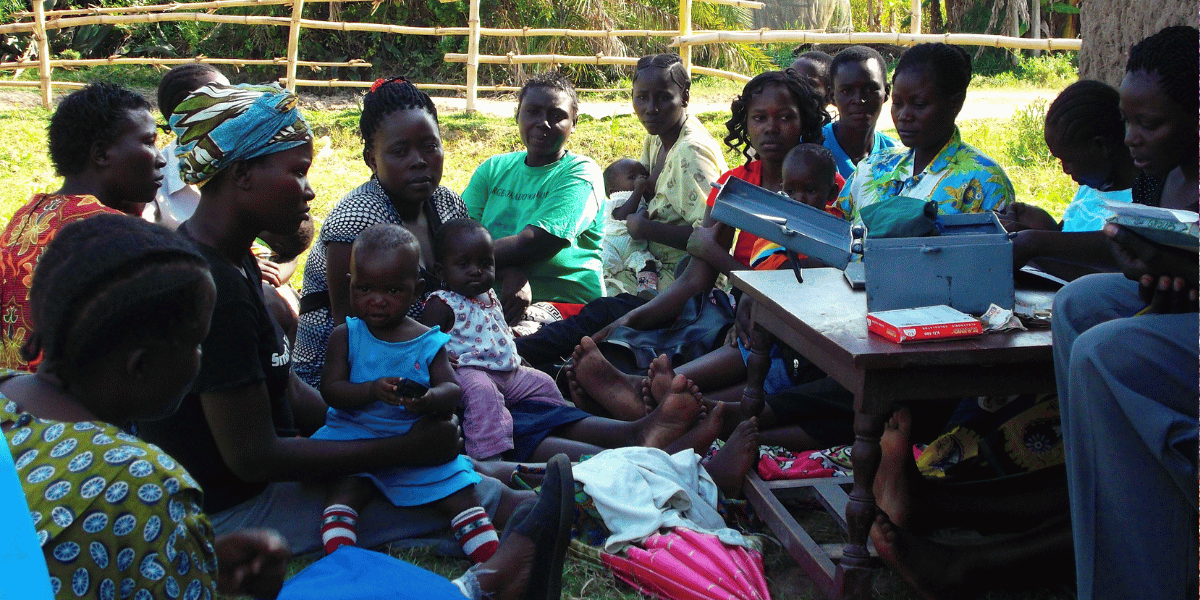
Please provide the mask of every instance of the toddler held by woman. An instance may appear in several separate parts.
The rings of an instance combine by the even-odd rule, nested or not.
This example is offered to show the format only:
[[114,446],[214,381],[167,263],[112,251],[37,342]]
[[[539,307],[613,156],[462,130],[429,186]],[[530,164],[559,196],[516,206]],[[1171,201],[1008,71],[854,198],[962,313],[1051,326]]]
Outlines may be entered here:
[[[356,317],[349,317],[331,333],[320,389],[329,408],[325,424],[311,437],[322,439],[350,440],[404,435],[421,426],[422,420],[450,418],[458,405],[461,392],[444,348],[450,338],[442,331],[426,328],[406,314],[423,284],[418,271],[419,244],[413,235],[398,225],[377,224],[359,234],[351,249],[351,303]],[[327,554],[342,545],[354,545],[357,510],[367,501],[370,491],[361,477],[369,478],[395,506],[430,505],[450,520],[454,536],[468,556],[477,563],[488,560],[499,544],[495,530],[474,489],[480,478],[466,458],[461,455],[444,464],[416,467],[395,467],[340,480],[331,487],[323,515],[322,538]]]
[[456,362],[455,370],[461,389],[464,434],[468,455],[483,460],[497,458],[504,452],[514,448],[513,419],[506,406],[527,401],[559,405],[567,405],[554,382],[546,373],[521,365],[513,335],[505,320],[499,299],[493,288],[495,280],[495,263],[492,238],[484,226],[471,219],[459,218],[447,222],[437,232],[434,240],[435,270],[447,289],[433,292],[426,302],[422,318],[424,324],[449,334],[450,340],[446,345],[450,358]]

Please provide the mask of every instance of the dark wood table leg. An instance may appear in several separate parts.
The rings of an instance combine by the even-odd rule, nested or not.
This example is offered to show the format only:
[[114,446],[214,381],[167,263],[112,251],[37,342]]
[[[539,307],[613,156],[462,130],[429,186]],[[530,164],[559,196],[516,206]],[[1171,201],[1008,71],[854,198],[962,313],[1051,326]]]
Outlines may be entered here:
[[872,569],[867,543],[871,526],[876,517],[877,507],[873,491],[873,484],[881,459],[880,441],[887,415],[876,415],[857,413],[854,421],[855,441],[852,450],[851,462],[854,470],[853,485],[846,511],[849,541],[845,549],[839,566],[837,587],[842,598],[867,599],[871,597]]

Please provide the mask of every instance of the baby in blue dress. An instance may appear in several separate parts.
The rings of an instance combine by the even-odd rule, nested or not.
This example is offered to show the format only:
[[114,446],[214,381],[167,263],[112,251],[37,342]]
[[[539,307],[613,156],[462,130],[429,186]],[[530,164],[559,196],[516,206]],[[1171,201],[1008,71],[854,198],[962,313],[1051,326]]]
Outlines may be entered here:
[[[320,391],[329,407],[325,424],[312,438],[347,440],[404,435],[422,419],[450,419],[460,402],[461,390],[444,348],[450,337],[437,328],[429,329],[406,315],[411,304],[420,294],[419,243],[408,231],[394,224],[377,224],[359,233],[351,249],[351,300],[354,316],[331,332]],[[327,554],[342,545],[354,545],[357,510],[366,503],[371,490],[366,477],[396,506],[428,505],[445,515],[465,553],[475,562],[487,561],[498,545],[497,535],[474,490],[480,477],[466,458],[460,455],[452,461],[438,466],[390,468],[340,480],[331,487],[323,516],[322,537]]]

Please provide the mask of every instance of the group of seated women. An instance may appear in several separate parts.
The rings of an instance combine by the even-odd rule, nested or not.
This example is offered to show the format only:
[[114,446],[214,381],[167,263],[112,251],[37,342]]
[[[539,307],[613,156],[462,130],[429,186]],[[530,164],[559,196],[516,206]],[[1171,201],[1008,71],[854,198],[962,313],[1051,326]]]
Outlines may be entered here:
[[[612,206],[596,161],[568,150],[580,109],[572,83],[554,72],[532,76],[518,92],[516,121],[524,150],[487,158],[460,194],[442,185],[444,154],[434,102],[404,78],[380,79],[364,97],[360,126],[370,178],[337,201],[308,256],[294,337],[279,323],[264,275],[280,272],[250,251],[257,238],[295,236],[310,219],[312,135],[293,95],[271,86],[232,85],[214,69],[199,64],[173,70],[160,85],[159,104],[176,136],[164,160],[148,103],[134,92],[96,83],[65,98],[50,121],[50,155],[64,185],[18,209],[1,237],[4,367],[35,372],[5,376],[1,418],[57,595],[172,597],[215,589],[276,595],[288,554],[436,537],[479,563],[451,585],[468,597],[556,597],[575,490],[567,460],[629,445],[705,454],[716,437],[730,440],[706,468],[723,492],[736,495],[760,443],[815,450],[854,439],[847,392],[784,348],[773,352],[766,381],[747,382],[750,348],[768,334],[749,325],[749,297],[740,298],[728,334],[685,363],[660,355],[633,376],[613,367],[598,344],[624,330],[668,332],[689,306],[703,305],[731,271],[784,266],[783,249],[712,219],[713,187],[733,176],[858,223],[864,208],[903,196],[936,202],[940,214],[999,211],[1015,237],[1016,259],[1070,275],[1117,269],[1136,281],[1079,279],[1106,294],[1086,303],[1059,299],[1071,332],[1056,335],[1065,457],[1050,468],[947,488],[923,479],[913,459],[914,417],[902,410],[888,426],[876,492],[883,512],[871,535],[883,558],[928,597],[949,597],[1004,581],[1012,571],[1066,573],[1073,538],[1081,597],[1102,597],[1119,583],[1135,591],[1155,568],[1164,598],[1195,590],[1195,545],[1178,544],[1174,563],[1146,550],[1135,568],[1119,569],[1107,528],[1121,526],[1125,545],[1142,529],[1123,521],[1119,485],[1138,485],[1140,471],[1102,478],[1110,457],[1092,437],[1109,426],[1082,407],[1103,389],[1116,399],[1112,414],[1142,410],[1119,401],[1135,394],[1172,424],[1135,422],[1124,436],[1164,468],[1140,498],[1175,515],[1152,540],[1185,538],[1195,518],[1196,406],[1174,398],[1196,387],[1195,259],[1103,226],[1101,200],[1125,189],[1140,203],[1196,210],[1196,28],[1169,28],[1134,47],[1120,92],[1095,81],[1065,89],[1047,114],[1045,141],[1082,188],[1061,222],[1017,198],[1003,167],[964,140],[955,122],[972,80],[971,57],[955,45],[922,44],[904,51],[888,80],[886,59],[869,47],[853,46],[834,55],[820,91],[792,69],[759,74],[732,101],[724,143],[747,160],[728,171],[717,143],[688,110],[690,81],[679,58],[663,54],[639,60],[633,76],[633,109],[648,133],[639,160],[645,171],[630,205]],[[644,240],[662,277],[653,297],[606,294],[601,254],[606,222],[619,207],[630,238]],[[1082,344],[1111,344],[1139,293],[1159,315],[1142,319],[1129,338],[1171,346],[1157,359],[1175,386],[1134,393],[1124,386],[1146,353],[1116,359]],[[1009,537],[962,548],[928,540],[923,535],[945,525],[975,525]],[[549,462],[541,495],[511,488],[508,460]],[[556,315],[514,339],[508,326],[535,318],[537,309]],[[875,129],[889,99],[899,143]],[[178,235],[129,217],[145,213],[179,230]],[[471,462],[459,455],[459,397],[464,427]],[[474,409],[489,394],[498,395],[499,410]],[[555,383],[521,362],[564,375]],[[367,473],[377,486],[346,486]],[[1044,397],[1021,408],[1045,412]],[[515,531],[500,542],[495,528]]]

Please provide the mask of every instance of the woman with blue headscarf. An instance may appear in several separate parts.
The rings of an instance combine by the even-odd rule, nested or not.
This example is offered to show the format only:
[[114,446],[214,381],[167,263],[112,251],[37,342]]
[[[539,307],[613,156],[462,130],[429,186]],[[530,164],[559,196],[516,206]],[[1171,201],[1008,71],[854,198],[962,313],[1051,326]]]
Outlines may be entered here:
[[[422,420],[404,437],[348,441],[315,440],[304,437],[322,425],[327,407],[317,392],[293,374],[287,337],[264,307],[257,264],[249,247],[262,230],[283,235],[293,234],[307,218],[314,193],[306,177],[312,161],[312,136],[293,95],[273,86],[226,86],[212,83],[197,90],[177,106],[169,122],[178,137],[177,154],[183,181],[200,186],[201,198],[194,215],[178,229],[195,243],[210,265],[218,294],[210,331],[203,343],[200,371],[177,414],[167,420],[142,424],[141,433],[183,464],[205,490],[204,507],[218,533],[253,527],[268,527],[282,532],[297,555],[321,549],[320,528],[326,480],[387,468],[444,463],[458,453],[448,421]],[[361,512],[358,545],[369,548],[403,538],[426,537],[445,528],[445,521],[430,510],[397,508],[377,494]],[[501,525],[524,496],[487,477],[476,488],[483,507]]]

